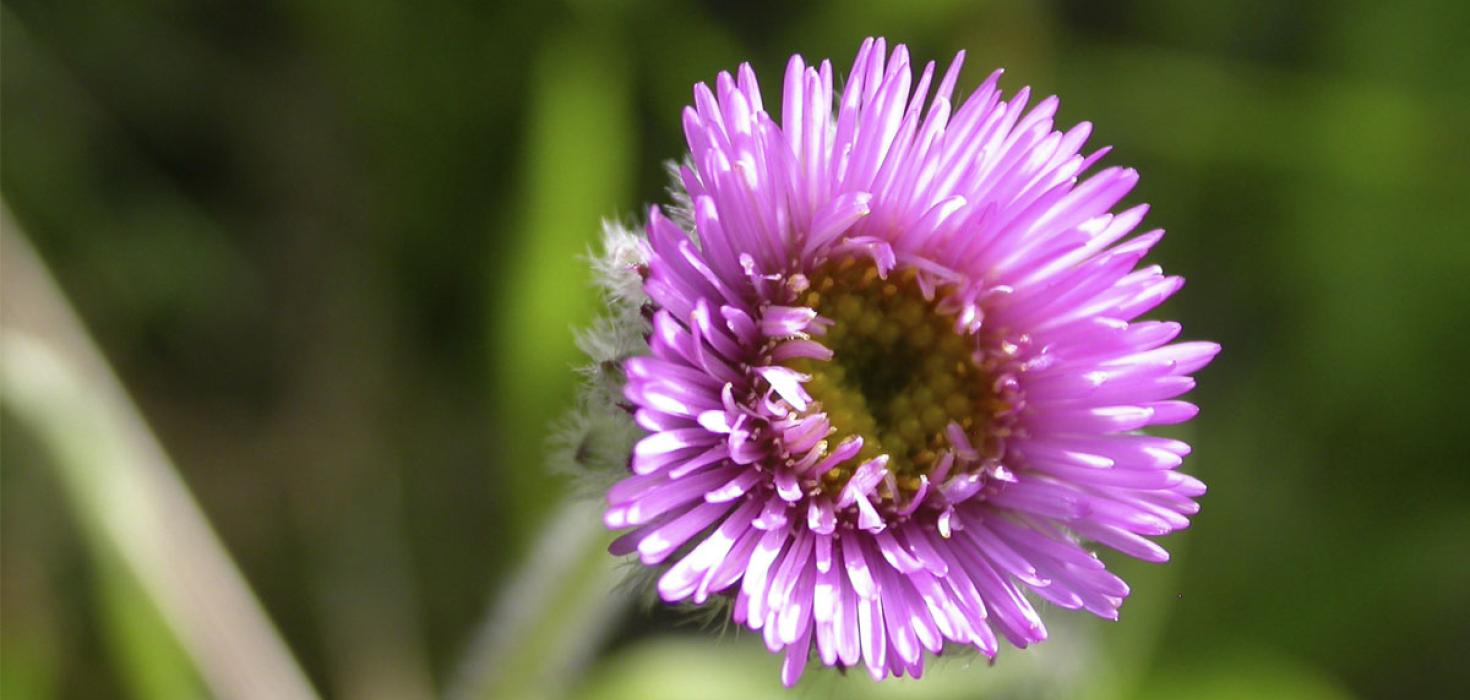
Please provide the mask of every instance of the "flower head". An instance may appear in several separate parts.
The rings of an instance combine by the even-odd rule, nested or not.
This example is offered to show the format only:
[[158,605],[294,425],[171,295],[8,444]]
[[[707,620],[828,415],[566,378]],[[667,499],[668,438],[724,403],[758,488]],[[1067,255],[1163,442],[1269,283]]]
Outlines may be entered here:
[[623,362],[623,394],[645,434],[633,447],[629,474],[607,491],[606,526],[626,531],[611,548],[663,569],[656,588],[666,602],[730,598],[733,620],[761,633],[771,651],[785,651],[783,682],[795,684],[813,652],[828,666],[865,665],[874,678],[922,674],[925,655],[959,644],[994,657],[1000,636],[1021,648],[1047,637],[1031,598],[1113,619],[1129,589],[1086,546],[1093,542],[1148,561],[1165,561],[1167,553],[1148,538],[1186,527],[1205,485],[1175,469],[1190,449],[1180,441],[1139,433],[1145,426],[1187,421],[1197,408],[1174,398],[1192,388],[1191,375],[1219,351],[1215,343],[1174,343],[1178,323],[1135,320],[1178,290],[1183,280],[1137,264],[1163,233],[1134,235],[1147,207],[1111,211],[1138,180],[1132,169],[1109,168],[1083,176],[1107,149],[1081,154],[1090,125],[1053,129],[1054,97],[1027,109],[1028,90],[1002,100],[996,72],[956,108],[952,104],[963,55],[935,82],[933,62],[914,79],[906,49],[871,39],[863,43],[840,95],[834,95],[832,67],[790,59],[777,123],[768,113],[749,65],[697,88],[683,118],[690,159],[677,171],[685,198],[671,219],[655,207],[649,214],[642,272],[648,318],[646,351]]

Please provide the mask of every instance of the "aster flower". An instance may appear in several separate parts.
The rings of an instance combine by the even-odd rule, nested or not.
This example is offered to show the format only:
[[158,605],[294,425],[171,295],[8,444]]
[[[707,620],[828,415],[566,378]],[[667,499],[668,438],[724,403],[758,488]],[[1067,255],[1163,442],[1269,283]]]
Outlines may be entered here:
[[782,681],[794,685],[813,654],[826,666],[866,666],[873,678],[922,674],[925,656],[960,646],[994,657],[1001,637],[1022,648],[1047,638],[1032,599],[1113,619],[1130,589],[1088,548],[1094,544],[1157,563],[1168,554],[1149,538],[1186,527],[1205,485],[1176,469],[1190,448],[1178,440],[1141,434],[1145,426],[1188,421],[1198,409],[1174,398],[1194,387],[1190,375],[1218,353],[1215,343],[1175,342],[1177,323],[1135,320],[1178,290],[1183,280],[1138,264],[1163,232],[1133,236],[1147,206],[1111,211],[1138,181],[1135,170],[1113,167],[1083,176],[1108,150],[1081,153],[1091,125],[1054,130],[1055,97],[1027,109],[1028,90],[1003,100],[996,71],[956,108],[952,102],[964,55],[957,56],[933,89],[933,62],[914,79],[905,47],[865,41],[838,97],[828,61],[810,68],[796,55],[786,69],[778,124],[767,112],[750,66],[697,88],[682,117],[690,158],[678,169],[679,207],[649,212],[646,240],[617,239],[616,256],[639,274],[645,320],[637,354],[622,362],[622,396],[645,434],[632,449],[628,475],[606,491],[605,524],[624,533],[610,548],[658,569],[657,590],[665,602],[729,600],[732,620],[760,633],[771,652],[785,652]]

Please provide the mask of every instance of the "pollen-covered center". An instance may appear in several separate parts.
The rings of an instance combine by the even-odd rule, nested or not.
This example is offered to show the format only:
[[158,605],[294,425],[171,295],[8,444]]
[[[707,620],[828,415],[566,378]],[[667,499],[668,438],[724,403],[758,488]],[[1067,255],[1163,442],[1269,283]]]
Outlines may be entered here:
[[791,361],[789,366],[812,377],[805,388],[826,414],[834,430],[828,443],[835,446],[852,435],[861,435],[864,441],[858,459],[846,461],[822,476],[825,486],[834,491],[846,483],[856,465],[882,454],[889,455],[888,467],[901,491],[918,489],[920,475],[928,474],[950,442],[945,432],[952,421],[959,424],[974,445],[983,445],[992,401],[987,379],[975,360],[975,339],[954,333],[954,317],[937,311],[937,300],[926,300],[912,269],[897,271],[883,280],[873,264],[845,257],[821,267],[810,276],[811,285],[799,300],[832,322],[825,334],[816,338],[834,352],[829,362],[804,358]]

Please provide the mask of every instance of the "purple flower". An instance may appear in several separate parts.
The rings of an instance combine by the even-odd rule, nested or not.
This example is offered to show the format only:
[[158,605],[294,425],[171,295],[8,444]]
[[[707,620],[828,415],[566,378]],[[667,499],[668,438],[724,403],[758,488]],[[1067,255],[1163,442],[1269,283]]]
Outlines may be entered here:
[[1148,538],[1187,527],[1205,485],[1177,470],[1189,445],[1139,432],[1145,426],[1188,421],[1198,409],[1175,398],[1194,387],[1190,376],[1220,350],[1213,342],[1176,342],[1178,323],[1135,320],[1178,290],[1183,280],[1138,264],[1163,232],[1132,234],[1148,207],[1111,211],[1138,181],[1135,170],[1113,167],[1082,177],[1108,150],[1080,153],[1091,125],[1054,130],[1055,97],[1027,110],[1028,90],[1002,101],[996,72],[956,108],[952,104],[962,53],[935,84],[933,62],[914,80],[906,48],[869,39],[834,102],[832,66],[807,67],[798,55],[787,66],[778,123],[767,113],[750,66],[698,87],[682,118],[691,156],[678,175],[687,198],[669,219],[655,207],[648,218],[643,285],[650,322],[646,352],[625,361],[623,393],[645,435],[632,450],[629,474],[607,492],[606,526],[627,531],[610,548],[662,569],[656,588],[666,602],[730,598],[733,620],[761,633],[770,651],[785,651],[783,682],[795,684],[813,652],[828,666],[865,665],[874,678],[922,674],[925,651],[938,655],[949,643],[996,655],[999,636],[1021,648],[1047,637],[1032,599],[1113,619],[1129,589],[1084,544],[1094,542],[1147,561],[1165,562],[1167,552]]

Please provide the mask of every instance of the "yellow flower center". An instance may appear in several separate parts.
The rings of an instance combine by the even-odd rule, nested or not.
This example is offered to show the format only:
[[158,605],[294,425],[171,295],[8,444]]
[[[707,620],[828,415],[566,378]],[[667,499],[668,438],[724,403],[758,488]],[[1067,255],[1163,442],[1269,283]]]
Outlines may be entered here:
[[[937,300],[925,300],[913,269],[899,271],[882,280],[873,263],[849,257],[825,264],[810,276],[810,285],[798,300],[832,322],[825,335],[815,337],[834,352],[830,361],[795,359],[787,365],[812,377],[805,387],[836,430],[827,440],[833,448],[852,435],[861,435],[864,443],[858,457],[834,468],[822,477],[826,488],[834,493],[847,483],[857,465],[880,454],[889,455],[887,469],[894,475],[900,491],[911,492],[919,487],[919,475],[929,474],[951,442],[945,433],[949,423],[957,421],[977,449],[983,445],[992,410],[997,407],[985,372],[975,363],[976,337],[955,334],[953,316],[937,311]],[[896,497],[880,486],[881,496]]]

